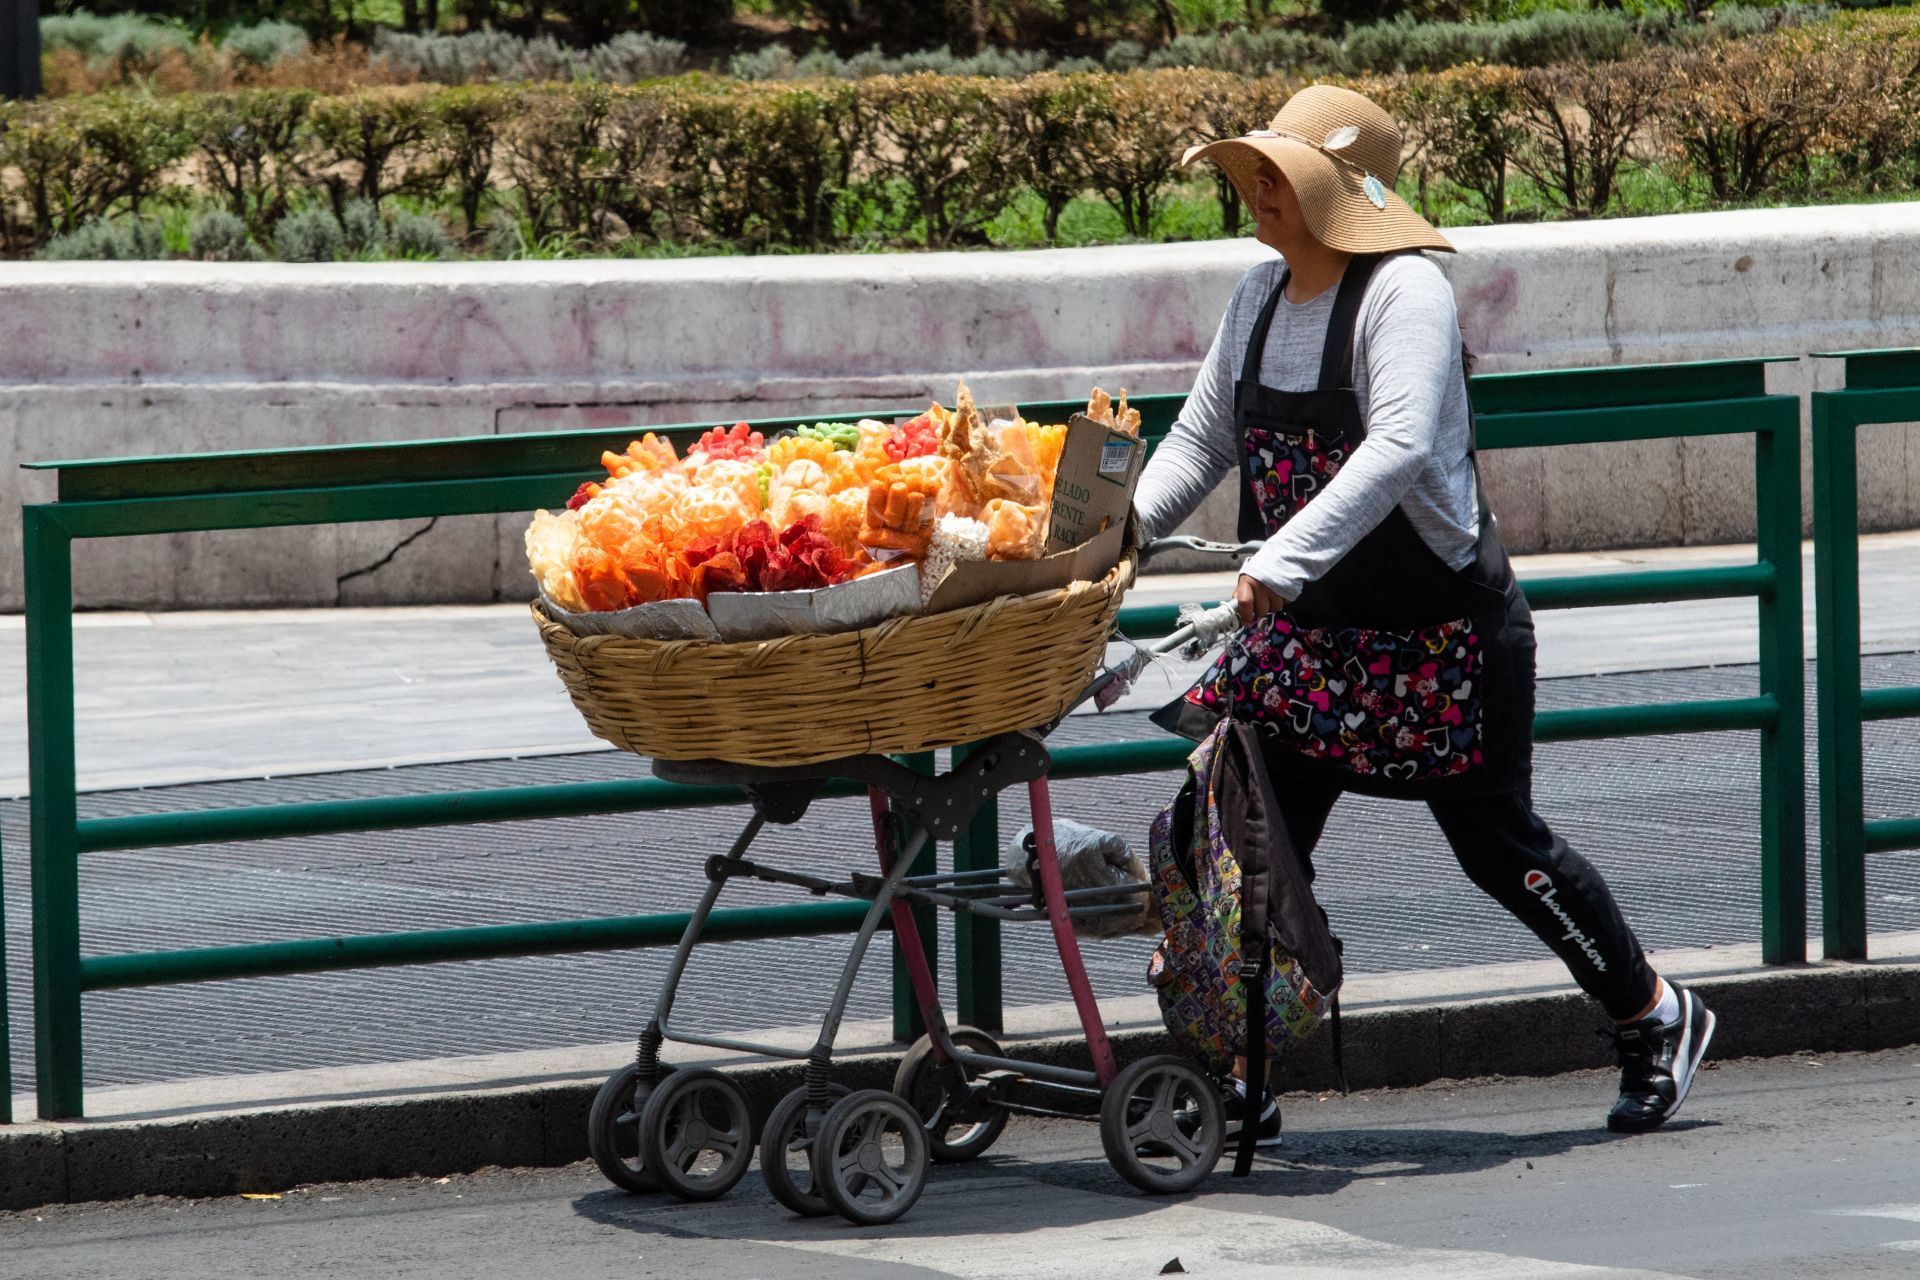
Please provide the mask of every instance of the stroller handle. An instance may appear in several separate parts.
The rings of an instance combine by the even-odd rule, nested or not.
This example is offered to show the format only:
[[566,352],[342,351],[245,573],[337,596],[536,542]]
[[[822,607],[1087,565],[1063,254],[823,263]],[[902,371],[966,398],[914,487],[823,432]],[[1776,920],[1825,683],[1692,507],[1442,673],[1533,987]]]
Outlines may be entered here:
[[1220,542],[1184,535],[1162,537],[1140,548],[1138,552],[1138,560],[1143,566],[1156,556],[1171,551],[1189,551],[1207,555],[1215,555],[1230,559],[1237,564],[1253,556],[1264,544],[1258,541],[1236,543]]

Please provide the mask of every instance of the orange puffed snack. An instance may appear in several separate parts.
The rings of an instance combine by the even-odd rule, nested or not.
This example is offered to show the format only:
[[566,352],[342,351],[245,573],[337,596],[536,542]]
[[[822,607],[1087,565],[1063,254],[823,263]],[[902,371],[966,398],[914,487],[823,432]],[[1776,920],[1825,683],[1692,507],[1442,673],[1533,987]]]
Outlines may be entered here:
[[821,513],[822,531],[843,553],[853,555],[862,551],[861,538],[868,502],[868,489],[862,485],[841,490],[830,495]]
[[1045,545],[1047,507],[1043,504],[1025,505],[1006,499],[992,499],[984,506],[980,519],[988,528],[988,558],[1002,560],[1027,560],[1040,558]]
[[678,459],[671,441],[649,432],[642,439],[631,442],[623,455],[605,451],[601,460],[612,480],[638,472],[657,472],[677,467]]
[[683,576],[666,544],[664,522],[657,517],[641,518],[617,501],[598,500],[581,509],[579,535],[573,550],[572,571],[581,598],[589,610],[604,611],[621,609],[683,594]]
[[702,536],[724,538],[760,515],[756,477],[751,504],[736,487],[690,486],[676,506],[670,520],[675,540],[682,545]]
[[1035,458],[1042,478],[1043,492],[1050,497],[1057,469],[1064,447],[1067,430],[1066,425],[1033,425],[1030,429]]
[[935,501],[941,489],[938,481],[923,473],[910,472],[898,464],[879,469],[868,489],[866,514],[859,541],[869,549],[902,552],[918,557],[925,555],[933,524]]

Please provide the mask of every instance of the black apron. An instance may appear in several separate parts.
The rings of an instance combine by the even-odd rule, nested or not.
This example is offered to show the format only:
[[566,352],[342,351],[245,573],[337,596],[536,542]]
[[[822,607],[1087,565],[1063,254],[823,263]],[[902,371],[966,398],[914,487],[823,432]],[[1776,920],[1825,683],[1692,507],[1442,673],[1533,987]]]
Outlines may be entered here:
[[[1487,506],[1475,464],[1479,533],[1472,563],[1453,570],[1425,542],[1399,506],[1286,608],[1237,632],[1218,661],[1184,697],[1155,715],[1156,723],[1198,740],[1225,714],[1260,726],[1275,775],[1299,774],[1340,789],[1403,798],[1507,791],[1523,785],[1530,768],[1533,673],[1532,620]],[[1271,538],[1328,483],[1365,438],[1365,421],[1353,385],[1354,335],[1362,298],[1381,254],[1353,257],[1336,294],[1316,390],[1286,393],[1260,384],[1258,375],[1270,327],[1290,274],[1284,274],[1258,317],[1235,390],[1236,429],[1242,448],[1240,538]]]

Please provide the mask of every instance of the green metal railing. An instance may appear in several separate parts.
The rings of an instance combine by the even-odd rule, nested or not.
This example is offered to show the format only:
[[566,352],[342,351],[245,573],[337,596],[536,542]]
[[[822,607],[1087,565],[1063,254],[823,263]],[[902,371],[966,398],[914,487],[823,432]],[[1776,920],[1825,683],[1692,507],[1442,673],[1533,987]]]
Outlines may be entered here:
[[[86,991],[323,970],[658,945],[677,939],[684,915],[631,916],[101,956],[80,954],[79,856],[107,850],[732,803],[738,793],[640,779],[81,820],[76,796],[71,550],[74,539],[523,511],[563,503],[605,449],[623,450],[635,429],[606,430],[296,450],[37,464],[58,473],[58,501],[23,508],[27,606],[36,1072],[39,1115],[54,1120],[83,1114],[81,1002]],[[1758,556],[1751,566],[1533,579],[1526,585],[1537,606],[1555,608],[1726,597],[1757,599],[1761,640],[1760,691],[1756,697],[1542,712],[1535,723],[1541,741],[1742,729],[1761,733],[1763,950],[1770,963],[1804,958],[1804,889],[1798,528],[1798,400],[1765,394],[1762,360],[1480,377],[1473,386],[1483,449],[1719,435],[1754,435]],[[994,1029],[1002,1024],[998,924],[966,916],[955,920],[956,997],[961,1018]],[[716,911],[709,937],[766,938],[851,931],[864,908],[857,902]],[[1179,768],[1189,747],[1176,738],[1057,749],[1052,776],[1059,779]],[[1000,857],[998,811],[989,804],[954,850],[958,868],[992,867]],[[1140,400],[1149,440],[1165,433],[1183,398],[1165,395]],[[1138,637],[1166,633],[1173,609],[1127,609],[1121,625]],[[1035,417],[1064,415],[1074,404],[1030,405]],[[705,425],[655,429],[687,443]],[[808,419],[772,419],[755,424],[768,431]]]
[[1818,777],[1823,953],[1829,959],[1867,959],[1866,860],[1871,853],[1920,848],[1920,817],[1865,819],[1863,725],[1868,721],[1920,717],[1920,685],[1862,690],[1861,666],[1857,431],[1865,425],[1920,423],[1920,349],[1824,354],[1819,357],[1844,360],[1845,390],[1813,392],[1811,402],[1815,574]]

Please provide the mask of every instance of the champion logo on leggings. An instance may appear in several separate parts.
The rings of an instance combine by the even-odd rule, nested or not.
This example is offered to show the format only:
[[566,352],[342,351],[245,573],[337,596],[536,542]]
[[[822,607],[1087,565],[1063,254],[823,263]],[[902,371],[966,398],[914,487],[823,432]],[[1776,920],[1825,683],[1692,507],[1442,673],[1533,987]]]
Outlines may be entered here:
[[1592,938],[1578,927],[1565,909],[1557,900],[1557,888],[1547,874],[1538,870],[1530,870],[1524,876],[1525,889],[1541,898],[1542,902],[1566,930],[1564,938],[1575,943],[1591,961],[1597,971],[1606,972],[1607,965]]

